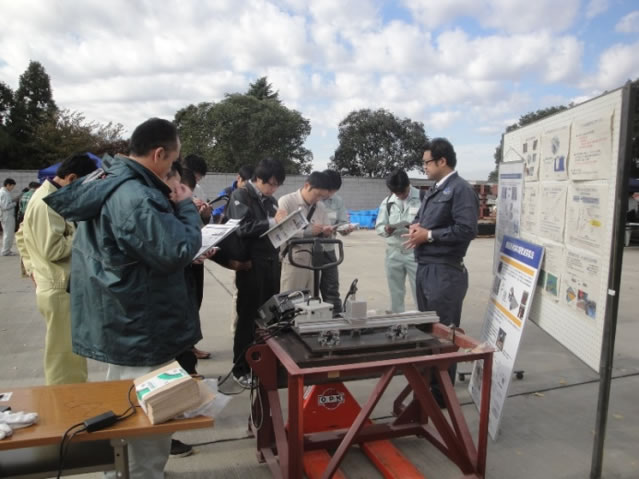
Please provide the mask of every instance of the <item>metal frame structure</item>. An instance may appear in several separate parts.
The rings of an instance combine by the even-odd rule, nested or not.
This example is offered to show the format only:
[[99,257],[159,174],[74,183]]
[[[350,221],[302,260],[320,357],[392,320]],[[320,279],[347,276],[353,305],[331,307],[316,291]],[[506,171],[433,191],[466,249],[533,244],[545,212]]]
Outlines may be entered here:
[[[253,422],[250,426],[257,440],[257,457],[260,462],[266,462],[275,478],[298,479],[303,477],[304,452],[321,449],[336,449],[321,477],[330,478],[336,473],[348,449],[355,444],[407,436],[423,437],[437,448],[461,469],[463,478],[485,478],[493,350],[479,345],[478,341],[467,336],[458,329],[454,330],[438,323],[429,325],[430,332],[439,342],[432,354],[418,355],[407,353],[402,356],[376,360],[374,354],[363,362],[349,361],[348,357],[340,358],[339,364],[320,366],[302,367],[296,363],[279,337],[268,337],[263,344],[255,345],[246,352],[247,359],[260,383],[252,405]],[[331,431],[304,433],[303,396],[305,385],[367,378],[380,377],[350,428]],[[453,363],[484,360],[479,428],[476,446],[464,417],[447,370]],[[394,401],[394,419],[386,422],[370,422],[370,415],[393,377],[402,374],[409,383]],[[438,382],[447,408],[447,415],[440,409],[429,387],[432,376]],[[284,417],[278,391],[280,387],[288,389],[288,422]],[[253,425],[257,418],[259,427]]]

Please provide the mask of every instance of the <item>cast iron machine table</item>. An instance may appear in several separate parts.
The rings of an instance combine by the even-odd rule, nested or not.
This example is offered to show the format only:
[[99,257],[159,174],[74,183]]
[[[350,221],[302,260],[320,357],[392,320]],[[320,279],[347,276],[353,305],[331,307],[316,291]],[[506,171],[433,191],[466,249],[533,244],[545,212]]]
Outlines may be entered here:
[[[459,329],[453,330],[439,323],[427,324],[424,333],[430,334],[430,340],[417,342],[414,346],[363,352],[347,351],[342,354],[316,354],[292,330],[271,338],[263,329],[258,331],[265,341],[247,350],[246,358],[260,382],[252,406],[253,420],[250,426],[257,440],[257,454],[259,462],[266,462],[275,478],[298,479],[303,477],[305,451],[327,449],[335,451],[323,472],[322,478],[333,477],[350,445],[406,436],[419,436],[430,442],[460,468],[463,478],[484,478],[485,471],[493,350],[482,346]],[[342,429],[309,433],[305,432],[303,406],[305,385],[339,382],[374,377],[379,379],[350,426]],[[475,444],[464,417],[448,371],[450,364],[483,359],[483,373],[478,438]],[[408,384],[393,401],[393,420],[371,422],[370,415],[395,375],[404,375]],[[432,378],[438,382],[447,408],[441,411],[429,387]],[[278,391],[281,387],[288,390],[288,422],[284,417]]]

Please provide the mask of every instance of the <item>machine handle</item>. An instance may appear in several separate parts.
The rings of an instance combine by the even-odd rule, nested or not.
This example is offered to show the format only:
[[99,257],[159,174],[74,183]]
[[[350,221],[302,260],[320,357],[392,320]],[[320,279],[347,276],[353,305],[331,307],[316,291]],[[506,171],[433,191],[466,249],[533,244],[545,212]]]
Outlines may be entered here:
[[[343,262],[344,258],[343,244],[341,240],[328,238],[297,238],[288,240],[287,249],[288,261],[294,266],[315,271],[320,271],[335,266],[337,266]],[[306,265],[300,264],[295,261],[292,254],[295,252],[293,246],[312,245],[312,251],[304,250],[311,254],[311,265]],[[335,261],[328,263],[320,263],[324,256],[324,251],[322,245],[333,244],[338,246],[339,253]]]

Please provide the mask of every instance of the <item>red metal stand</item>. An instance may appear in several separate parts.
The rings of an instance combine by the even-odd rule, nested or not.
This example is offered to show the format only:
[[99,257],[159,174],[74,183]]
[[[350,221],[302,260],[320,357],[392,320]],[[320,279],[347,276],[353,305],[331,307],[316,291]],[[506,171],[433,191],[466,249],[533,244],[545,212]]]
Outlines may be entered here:
[[[349,446],[406,436],[421,436],[436,447],[460,468],[464,478],[484,478],[486,459],[487,436],[492,360],[492,350],[478,350],[478,341],[438,324],[433,324],[431,333],[441,340],[440,353],[435,354],[352,363],[314,367],[299,367],[277,338],[268,338],[264,344],[253,346],[247,353],[249,363],[261,381],[253,406],[254,422],[262,425],[253,431],[257,440],[258,461],[267,463],[275,478],[296,479],[303,477],[305,451],[336,449],[327,464],[323,454],[316,455],[324,469],[321,478],[334,478]],[[313,431],[321,426],[316,419],[321,417],[310,410],[305,416],[303,390],[304,384],[325,384],[329,382],[363,378],[379,375],[378,381],[361,409],[351,407],[342,419],[350,419],[346,425],[335,415],[334,429]],[[479,431],[476,448],[463,415],[447,370],[452,363],[484,360]],[[370,415],[395,374],[402,374],[407,380],[407,385],[394,402],[395,419],[385,422],[370,422]],[[288,425],[285,424],[278,392],[278,373],[282,374],[288,391]],[[439,408],[429,388],[432,374],[438,382],[447,406],[447,415]],[[326,404],[335,404],[342,392],[332,385],[335,395],[327,394],[322,401]],[[319,408],[319,392],[315,396]]]

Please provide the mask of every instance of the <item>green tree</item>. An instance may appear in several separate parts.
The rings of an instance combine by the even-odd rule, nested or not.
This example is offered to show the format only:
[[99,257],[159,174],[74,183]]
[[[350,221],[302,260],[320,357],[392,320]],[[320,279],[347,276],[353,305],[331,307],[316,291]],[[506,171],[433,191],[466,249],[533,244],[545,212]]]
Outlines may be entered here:
[[8,117],[13,104],[13,92],[9,86],[2,82],[0,82],[0,168],[4,168],[8,161],[9,155],[12,148],[12,139],[9,133],[7,125],[8,121]]
[[[519,118],[518,122],[507,127],[504,133],[505,134],[554,114],[565,110],[569,107],[562,105],[558,105],[545,108],[524,114]],[[488,177],[488,181],[498,182],[498,171],[499,165],[502,161],[502,147],[501,143],[495,148],[494,158],[495,162],[495,169],[491,171]],[[573,106],[571,103],[569,106]]]
[[267,77],[261,77],[253,83],[249,84],[249,88],[246,94],[254,97],[260,100],[274,100],[279,102],[278,92],[272,92],[272,85],[267,82]]
[[37,155],[41,153],[42,147],[37,144],[36,131],[44,124],[51,120],[57,112],[57,108],[53,99],[50,79],[44,68],[39,62],[31,61],[24,73],[20,76],[18,89],[14,92],[13,101],[9,114],[7,129],[10,138],[5,167],[20,168],[27,168],[38,161]]
[[127,143],[122,137],[123,128],[122,124],[101,124],[97,122],[87,121],[82,113],[65,109],[58,111],[45,122],[39,125],[34,133],[35,141],[33,142],[35,154],[23,160],[22,168],[39,169],[60,161],[73,153],[82,152],[91,152],[99,156],[105,153],[114,154],[120,152],[125,152]]
[[375,177],[379,178],[387,176],[394,169],[401,168],[407,171],[420,169],[422,165],[423,147],[427,140],[426,134],[422,123],[413,121],[407,118],[401,120],[391,113],[383,109],[372,111],[367,109],[351,112],[345,119],[340,122],[338,136],[339,144],[328,166],[349,175]]
[[175,119],[183,146],[183,154],[196,153],[204,157],[213,171],[235,172],[244,164],[255,165],[261,158],[268,157],[281,160],[288,174],[305,174],[311,171],[312,153],[303,146],[311,130],[310,122],[297,111],[289,109],[280,103],[276,93],[272,93],[271,87],[263,77],[248,89],[254,94],[227,94],[223,101],[216,103],[203,103],[188,106],[176,112]]

